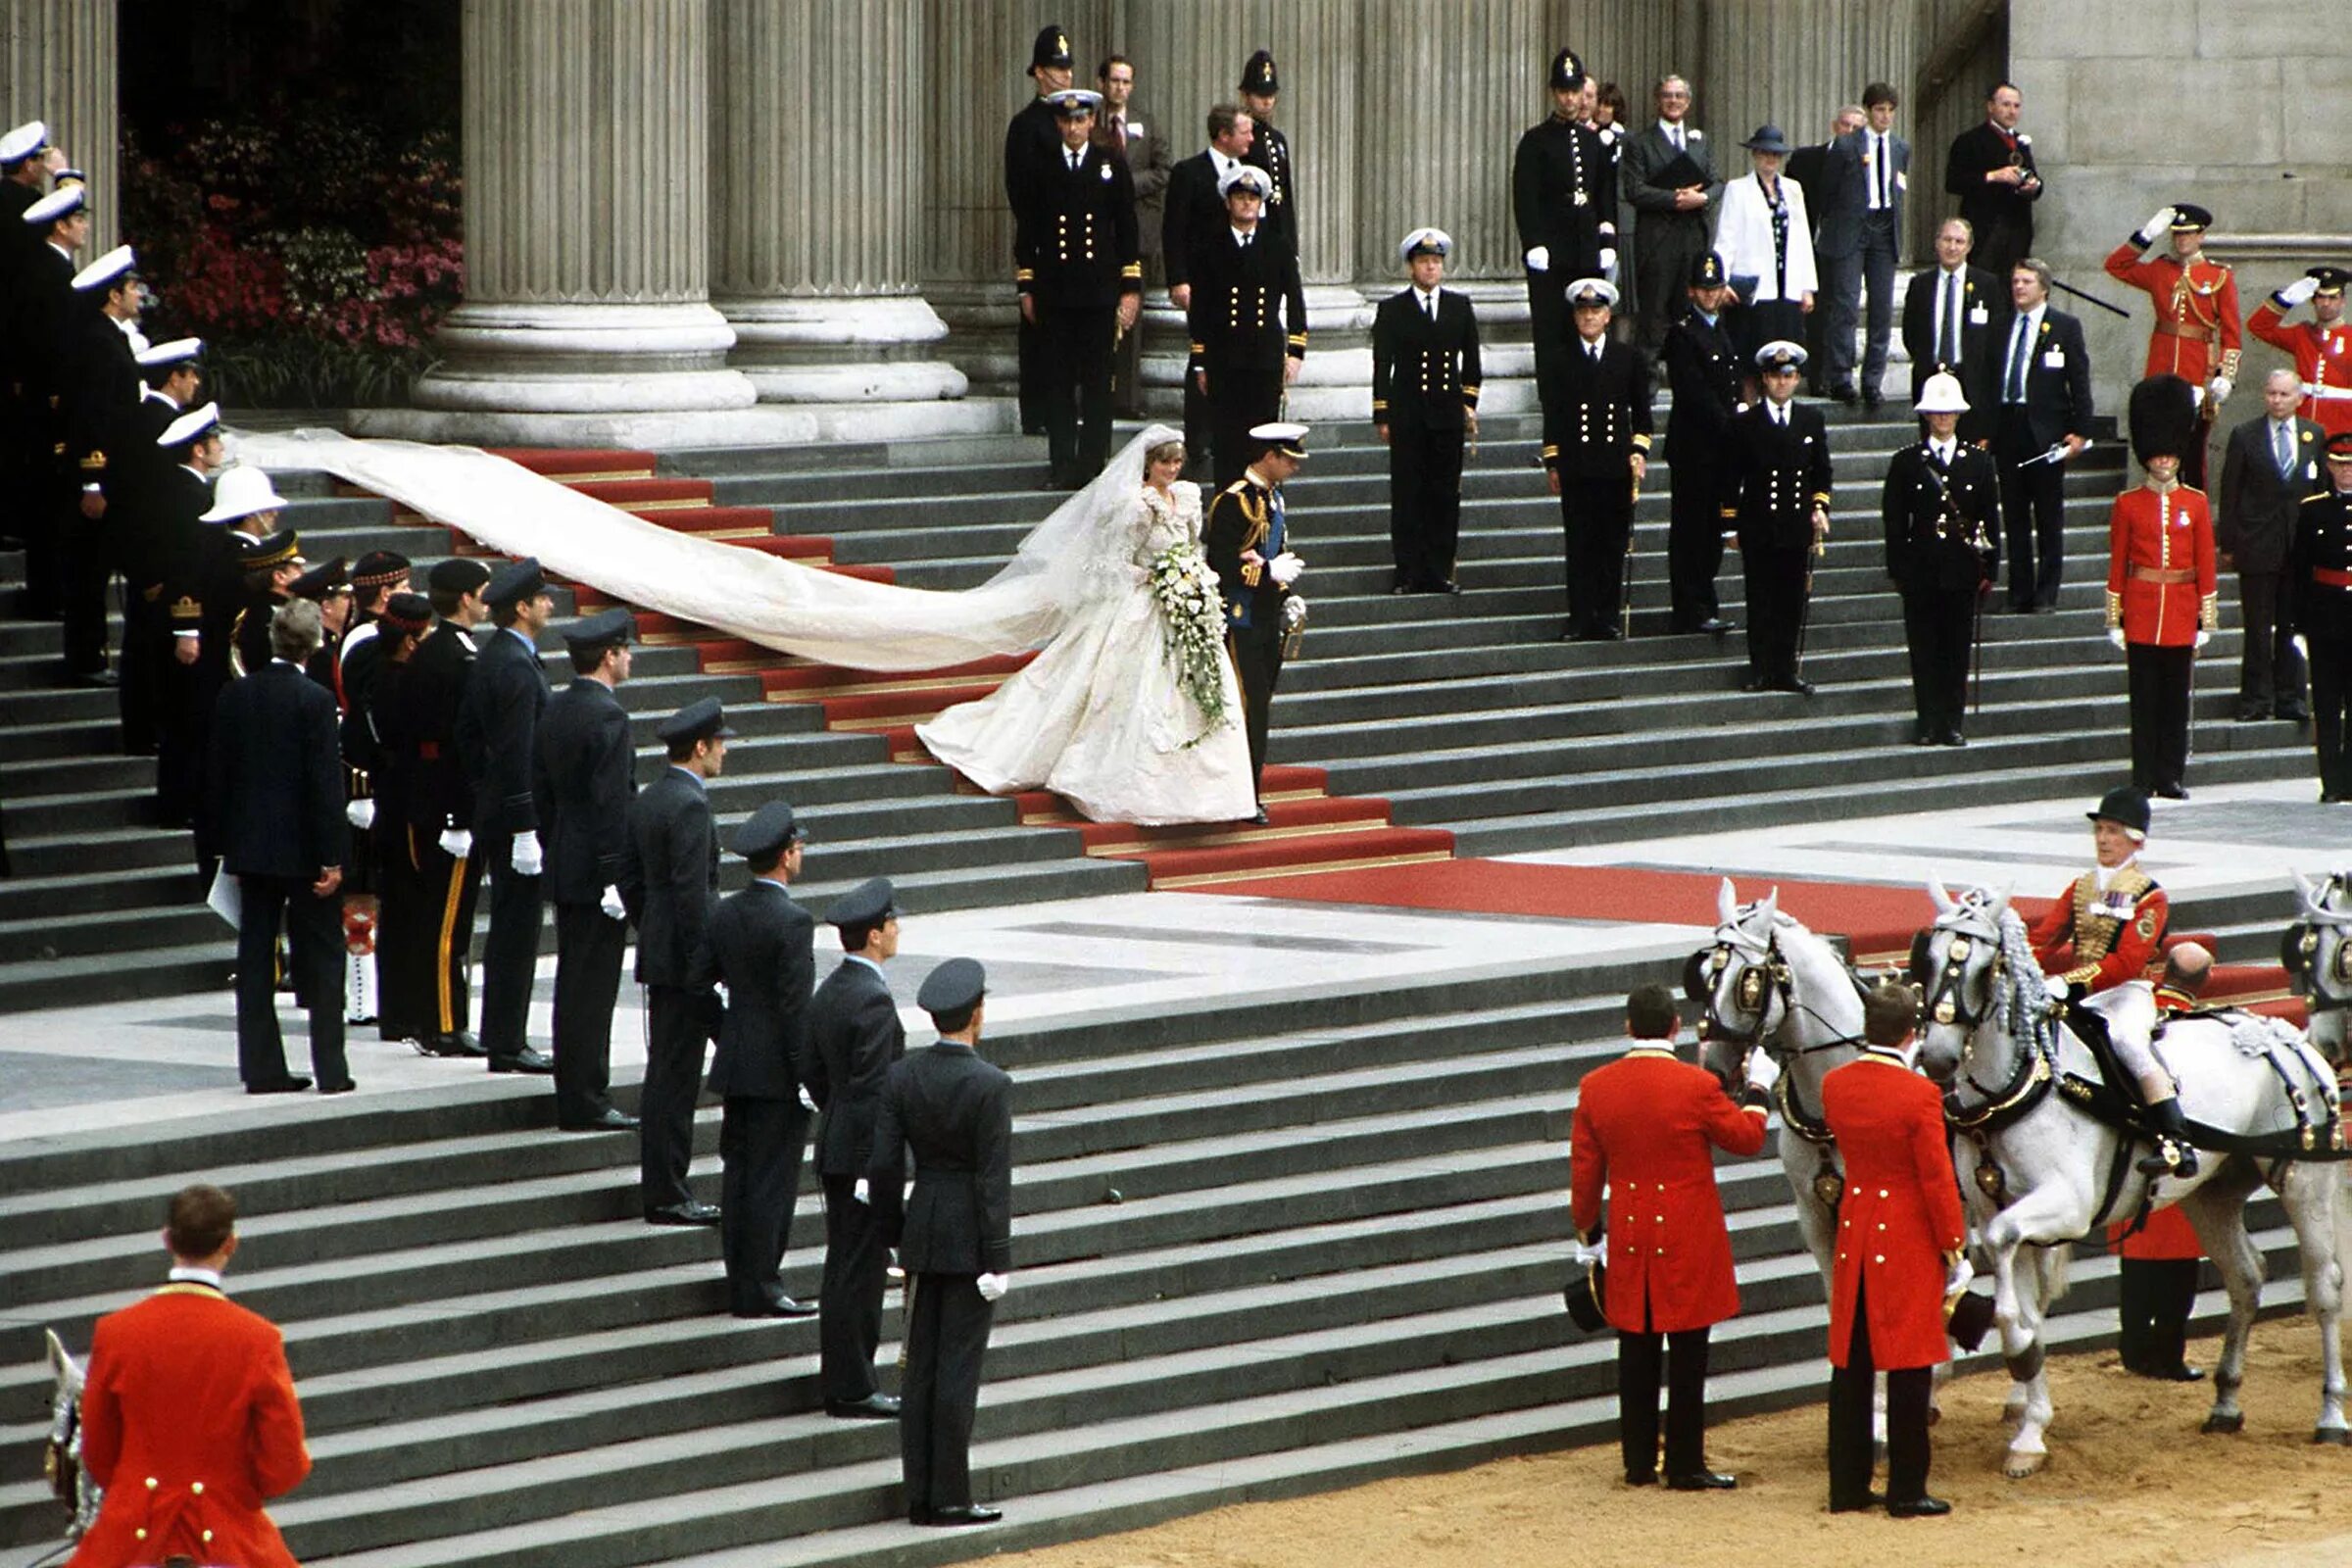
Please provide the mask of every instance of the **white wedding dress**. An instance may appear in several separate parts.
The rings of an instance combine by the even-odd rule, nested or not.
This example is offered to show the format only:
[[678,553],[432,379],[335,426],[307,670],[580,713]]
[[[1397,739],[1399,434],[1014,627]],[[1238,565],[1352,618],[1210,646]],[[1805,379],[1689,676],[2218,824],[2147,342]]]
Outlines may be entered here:
[[1102,526],[1124,530],[1124,540],[1102,540],[1090,563],[1088,593],[1058,636],[989,697],[947,710],[915,732],[935,757],[994,795],[1040,788],[1059,794],[1090,818],[1147,825],[1246,820],[1256,809],[1240,693],[1230,662],[1219,662],[1225,712],[1212,724],[1183,685],[1169,631],[1152,589],[1151,564],[1172,545],[1199,549],[1203,514],[1198,485],[1178,480],[1166,497],[1146,484],[1123,517],[1103,516]]

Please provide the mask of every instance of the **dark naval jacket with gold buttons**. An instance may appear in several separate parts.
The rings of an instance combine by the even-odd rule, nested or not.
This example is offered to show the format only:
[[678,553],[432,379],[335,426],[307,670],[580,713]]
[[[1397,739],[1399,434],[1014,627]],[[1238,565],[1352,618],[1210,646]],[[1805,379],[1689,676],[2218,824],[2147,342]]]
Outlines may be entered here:
[[1206,234],[1195,236],[1190,312],[1191,357],[1187,374],[1206,369],[1213,390],[1221,369],[1279,370],[1285,358],[1303,358],[1307,344],[1305,299],[1296,255],[1266,234],[1261,224],[1250,244],[1242,244],[1230,223],[1220,223]]
[[1786,426],[1773,420],[1770,399],[1761,399],[1734,418],[1733,441],[1726,455],[1738,500],[1722,509],[1724,519],[1736,522],[1741,544],[1787,549],[1806,549],[1813,543],[1812,516],[1816,508],[1828,508],[1834,480],[1825,418],[1818,408],[1790,400]]
[[1416,288],[1408,287],[1379,304],[1372,333],[1372,421],[1379,427],[1460,429],[1466,415],[1476,411],[1482,375],[1478,330],[1471,301],[1462,294],[1439,288],[1434,320]]
[[1075,170],[1060,145],[1035,163],[1031,176],[1035,184],[1017,211],[1015,280],[1020,293],[1034,295],[1041,305],[1068,310],[1114,306],[1123,293],[1141,292],[1142,280],[1133,180],[1126,164],[1090,143],[1081,149]]
[[1597,361],[1581,338],[1574,336],[1555,358],[1550,385],[1542,396],[1544,417],[1542,455],[1544,465],[1566,477],[1630,477],[1628,458],[1636,451],[1646,455],[1651,445],[1653,394],[1649,362],[1638,349],[1605,337]]

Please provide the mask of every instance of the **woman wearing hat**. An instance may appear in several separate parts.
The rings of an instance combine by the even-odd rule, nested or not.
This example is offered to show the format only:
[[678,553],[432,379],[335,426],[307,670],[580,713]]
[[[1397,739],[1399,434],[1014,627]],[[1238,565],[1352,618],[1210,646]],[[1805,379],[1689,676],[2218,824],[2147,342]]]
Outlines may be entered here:
[[1752,173],[1725,183],[1713,248],[1723,256],[1735,288],[1746,308],[1736,318],[1742,357],[1752,362],[1756,350],[1775,340],[1803,341],[1803,317],[1813,310],[1818,277],[1804,192],[1796,182],[1783,176],[1782,168],[1789,149],[1779,127],[1767,123],[1741,144],[1751,153]]
[[1962,745],[1967,679],[1980,597],[1997,576],[1999,536],[1998,477],[1990,455],[1958,439],[1957,422],[1970,407],[1957,378],[1946,372],[1928,377],[1915,410],[1928,425],[1925,440],[1896,452],[1889,465],[1882,498],[1887,570],[1901,593],[1916,712],[1915,745]]

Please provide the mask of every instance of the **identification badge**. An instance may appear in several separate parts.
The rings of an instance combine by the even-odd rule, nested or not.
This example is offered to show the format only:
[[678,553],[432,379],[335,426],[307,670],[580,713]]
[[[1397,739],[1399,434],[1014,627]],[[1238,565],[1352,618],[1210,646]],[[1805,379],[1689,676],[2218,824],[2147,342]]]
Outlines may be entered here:
[[1982,326],[1988,325],[1989,319],[1988,308],[1981,303],[1971,308],[1968,314],[1968,320],[1970,324]]
[[2053,369],[2063,369],[2067,363],[2064,351],[2055,349],[2044,353],[2043,362],[2045,368]]

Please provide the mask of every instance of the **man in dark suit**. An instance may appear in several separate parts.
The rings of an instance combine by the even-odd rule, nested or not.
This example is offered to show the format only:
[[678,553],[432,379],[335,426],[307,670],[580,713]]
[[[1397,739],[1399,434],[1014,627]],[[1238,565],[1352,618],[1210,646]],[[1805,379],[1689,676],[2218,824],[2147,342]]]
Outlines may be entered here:
[[808,1054],[808,1009],[814,979],[811,915],[789,896],[788,883],[803,863],[802,839],[789,805],[777,801],[760,808],[736,833],[735,848],[753,873],[748,887],[719,903],[710,915],[692,978],[697,990],[722,983],[726,998],[707,1088],[722,1100],[720,1230],[731,1313],[747,1319],[813,1316],[816,1305],[798,1301],[784,1291],[779,1271],[789,1238],[813,1102],[802,1082]]
[[1605,275],[1616,261],[1618,171],[1608,149],[1579,116],[1587,76],[1583,63],[1571,50],[1561,49],[1552,62],[1548,82],[1555,107],[1551,118],[1524,132],[1515,149],[1512,168],[1513,214],[1526,271],[1539,390],[1550,383],[1556,358],[1567,351],[1572,334],[1566,290],[1577,279]]
[[2273,369],[2263,383],[2266,414],[2235,426],[2227,441],[2215,526],[2222,566],[2238,574],[2244,640],[2236,720],[2253,721],[2273,716],[2299,721],[2309,717],[2306,663],[2281,606],[2287,549],[2302,500],[2328,487],[2323,471],[2326,435],[2319,425],[2296,413],[2303,394],[2301,378],[2293,368]]
[[[1189,318],[1193,297],[1192,278],[1200,246],[1222,232],[1228,221],[1222,186],[1225,175],[1242,166],[1254,138],[1254,122],[1238,105],[1222,104],[1210,109],[1206,122],[1208,146],[1175,165],[1169,175],[1162,217],[1161,251],[1170,302]],[[1210,428],[1208,403],[1189,373],[1184,386],[1184,425],[1189,468],[1197,474],[1209,472]]]
[[1268,176],[1247,164],[1223,175],[1226,222],[1195,244],[1193,284],[1188,320],[1192,337],[1188,378],[1204,399],[1212,431],[1215,482],[1221,487],[1234,481],[1255,455],[1254,428],[1277,418],[1285,390],[1299,374],[1307,345],[1304,294],[1296,255],[1262,234],[1261,222]]
[[1989,455],[1961,441],[1956,431],[1968,405],[1957,377],[1939,372],[1930,377],[1915,410],[1927,426],[1925,440],[1899,450],[1890,461],[1882,496],[1887,570],[1901,594],[1915,706],[1914,745],[1962,746],[1968,673],[1981,595],[1997,578],[1999,527],[1997,473]]
[[304,674],[303,664],[320,644],[318,606],[299,600],[281,609],[271,625],[272,662],[221,691],[212,731],[206,803],[226,873],[238,879],[239,905],[236,997],[239,1075],[250,1095],[308,1090],[313,1080],[288,1073],[275,1009],[275,948],[282,916],[299,994],[307,1001],[312,1062],[321,1094],[353,1089],[345,1055],[339,888],[349,848],[335,699]]
[[1577,280],[1567,290],[1575,331],[1565,351],[1555,359],[1550,384],[1542,394],[1544,421],[1542,455],[1551,492],[1559,497],[1564,527],[1568,619],[1563,641],[1614,640],[1621,636],[1635,491],[1645,475],[1651,437],[1653,402],[1649,365],[1640,351],[1611,337],[1608,330],[1618,290],[1596,275]]
[[1826,545],[1832,493],[1832,465],[1826,423],[1819,408],[1794,402],[1799,373],[1807,359],[1801,346],[1782,339],[1763,346],[1756,356],[1764,396],[1734,419],[1732,444],[1726,455],[1736,498],[1724,511],[1739,532],[1749,612],[1747,691],[1810,695],[1814,687],[1800,675],[1802,639],[1810,593],[1809,559]]
[[2001,510],[2005,521],[2010,567],[2008,605],[2012,612],[2049,612],[2056,607],[2064,562],[2063,463],[2086,446],[2094,410],[2089,357],[2080,320],[2047,305],[2051,270],[2036,258],[2022,259],[2009,274],[2012,314],[2000,352],[1999,408],[1992,448],[2001,475]]
[[574,678],[550,700],[537,731],[539,794],[546,806],[546,888],[555,905],[558,947],[553,1014],[554,1081],[559,1128],[571,1131],[634,1130],[639,1122],[614,1108],[609,1097],[612,1025],[627,930],[619,886],[624,877],[629,808],[636,792],[629,718],[613,692],[630,675],[634,622],[626,609],[613,608],[566,628],[564,635]]
[[1092,144],[1099,94],[1072,90],[1053,96],[1061,136],[1052,156],[1040,166],[1020,216],[1015,277],[1024,322],[1035,328],[1042,360],[1037,386],[1049,438],[1050,485],[1074,490],[1100,471],[1109,452],[1114,339],[1140,319],[1142,279],[1132,180],[1124,161]]
[[[1283,487],[1306,457],[1304,424],[1267,423],[1253,429],[1254,461],[1211,501],[1203,527],[1203,554],[1217,579],[1226,610],[1227,647],[1241,690],[1255,791],[1265,762],[1271,700],[1284,662],[1288,591],[1304,566],[1290,549]],[[1261,803],[1254,820],[1266,819]]]
[[895,1418],[901,1413],[901,1400],[879,1392],[874,1364],[887,1279],[888,1246],[875,1221],[866,1173],[873,1150],[874,1123],[885,1079],[905,1053],[905,1033],[882,966],[898,954],[900,931],[890,881],[873,877],[835,901],[826,917],[839,931],[844,960],[818,987],[808,1005],[806,1085],[822,1111],[816,1133],[817,1168],[824,1193],[827,1248],[820,1290],[820,1385],[827,1414],[839,1418]]
[[1452,241],[1442,230],[1422,227],[1406,237],[1398,249],[1411,274],[1411,285],[1379,304],[1373,327],[1372,417],[1382,440],[1389,448],[1392,540],[1396,593],[1458,592],[1455,578],[1464,439],[1475,435],[1482,371],[1477,324],[1469,297],[1440,287]]
[[[1724,186],[1703,132],[1687,123],[1692,92],[1686,78],[1670,74],[1655,89],[1657,121],[1633,134],[1625,145],[1619,172],[1624,200],[1632,209],[1626,230],[1640,238],[1635,252],[1638,344],[1645,351],[1656,355],[1682,310],[1685,289],[1693,267],[1710,251],[1714,209]],[[1693,180],[1681,172],[1687,167],[1699,176]],[[1678,172],[1674,180],[1663,178],[1669,170]]]
[[1846,403],[1854,400],[1854,336],[1865,285],[1869,300],[1859,397],[1866,410],[1878,409],[1893,320],[1893,275],[1902,241],[1902,215],[1908,175],[1909,144],[1891,130],[1898,95],[1890,84],[1873,81],[1864,92],[1865,125],[1835,140],[1824,160],[1819,193],[1806,186],[1808,211],[1817,222],[1816,253],[1822,265],[1829,317],[1824,326],[1827,363],[1822,371],[1832,397]]
[[[901,1428],[907,1517],[916,1525],[948,1527],[993,1523],[1002,1511],[973,1500],[968,1454],[981,1371],[995,1305],[1009,1286],[1011,1200],[1010,1081],[1004,1072],[975,1054],[983,1026],[985,975],[979,962],[952,957],[927,976],[916,998],[939,1031],[939,1043],[897,1063],[884,1082],[866,1175],[877,1226],[898,1245],[909,1294]],[[901,1210],[904,1158],[911,1151],[915,1166],[912,1198]]]
[[[1098,81],[1103,100],[1095,130],[1095,145],[1126,166],[1134,190],[1138,250],[1146,288],[1164,287],[1165,278],[1161,261],[1164,206],[1171,173],[1171,155],[1165,131],[1135,117],[1131,110],[1136,69],[1126,57],[1113,54],[1099,67]],[[1140,418],[1145,413],[1141,368],[1142,329],[1140,322],[1122,331],[1114,355],[1113,408],[1121,417]]]
[[[1804,192],[1810,238],[1815,238],[1817,264],[1821,262],[1818,251],[1818,235],[1822,214],[1819,202],[1826,189],[1825,172],[1827,160],[1838,140],[1860,129],[1866,118],[1860,104],[1843,105],[1835,115],[1825,142],[1800,146],[1787,155],[1784,177]],[[1816,396],[1828,396],[1827,374],[1826,326],[1830,315],[1825,297],[1805,318],[1805,342],[1813,370],[1806,378],[1807,391]],[[1828,275],[1826,266],[1820,268],[1825,287]]]
[[1960,215],[1972,224],[1974,243],[1970,262],[1998,278],[2007,278],[2012,269],[2033,251],[2034,206],[2045,189],[2035,168],[2031,136],[2016,129],[2022,114],[2022,95],[2017,87],[2005,81],[1995,83],[1986,96],[1986,121],[1959,134],[1948,149],[1944,189],[1960,199]]
[[1273,122],[1280,90],[1277,69],[1270,51],[1259,48],[1247,61],[1237,88],[1241,103],[1252,120],[1253,135],[1244,160],[1269,176],[1263,226],[1266,236],[1281,243],[1295,258],[1298,253],[1300,231],[1297,209],[1297,179],[1286,136]]
[[1723,509],[1734,494],[1722,457],[1740,399],[1743,368],[1724,315],[1735,299],[1721,255],[1708,250],[1695,259],[1687,275],[1689,308],[1666,334],[1662,358],[1673,399],[1664,449],[1671,469],[1669,556],[1671,629],[1676,632],[1725,633],[1734,628],[1721,617],[1715,583],[1723,558]]
[[649,1224],[716,1225],[721,1211],[692,1199],[686,1180],[692,1154],[693,1121],[707,1041],[715,1033],[718,1000],[695,964],[717,894],[718,849],[706,783],[723,768],[726,741],[732,737],[717,700],[704,697],[677,711],[657,730],[669,759],[662,774],[630,803],[620,892],[638,932],[635,977],[647,988],[648,1056],[641,1096],[641,1203]]
[[1994,432],[1999,390],[1999,362],[2010,305],[2006,282],[1967,262],[1973,235],[1966,220],[1954,218],[1941,224],[1936,239],[1937,266],[1914,273],[1905,292],[1900,331],[1912,368],[1912,394],[1915,405],[1933,374],[1947,373],[1958,379],[1969,408],[1958,423],[1959,438],[1974,445],[1988,445]]
[[[1059,140],[1049,96],[1071,87],[1073,59],[1065,30],[1058,24],[1043,27],[1035,38],[1029,74],[1035,86],[1035,96],[1009,121],[1004,146],[1004,184],[1016,234],[1026,220],[1028,204],[1037,190],[1036,178]],[[1045,433],[1043,375],[1046,366],[1036,329],[1024,315],[1016,320],[1018,370],[1018,412],[1023,434]]]
[[71,679],[107,677],[107,585],[121,560],[116,519],[110,515],[114,472],[123,466],[122,441],[143,386],[130,337],[139,317],[142,288],[129,246],[120,246],[79,271],[73,279],[69,321],[60,339],[66,358],[55,375],[64,447],[58,461],[73,499],[63,522],[73,543],[67,564],[64,675]]
[[498,567],[484,590],[493,625],[480,645],[458,717],[458,748],[474,793],[472,817],[477,860],[488,868],[491,892],[490,926],[482,949],[483,994],[480,1038],[492,1073],[552,1073],[555,1063],[528,1044],[526,1030],[543,920],[545,851],[539,832],[543,801],[536,772],[537,729],[551,694],[536,640],[554,616],[553,601],[537,559],[526,558]]

